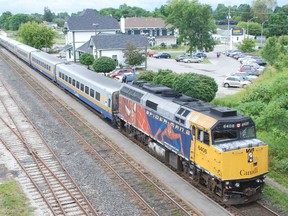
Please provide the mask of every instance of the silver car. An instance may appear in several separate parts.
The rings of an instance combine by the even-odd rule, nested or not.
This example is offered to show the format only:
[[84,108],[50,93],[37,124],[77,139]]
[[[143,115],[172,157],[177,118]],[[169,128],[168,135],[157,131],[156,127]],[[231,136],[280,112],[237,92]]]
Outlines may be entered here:
[[225,88],[232,87],[238,87],[243,88],[250,84],[251,84],[251,82],[247,80],[246,81],[243,77],[233,76],[228,76],[224,79],[223,84],[223,85]]
[[190,57],[183,59],[182,62],[187,63],[198,63],[202,62],[202,59],[197,57]]

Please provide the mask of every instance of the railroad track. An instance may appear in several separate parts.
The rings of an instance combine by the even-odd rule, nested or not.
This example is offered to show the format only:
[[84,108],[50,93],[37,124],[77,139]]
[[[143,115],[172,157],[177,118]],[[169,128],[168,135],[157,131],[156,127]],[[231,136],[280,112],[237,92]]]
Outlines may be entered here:
[[27,117],[22,109],[18,107],[14,99],[3,83],[0,80],[0,141],[10,152],[24,171],[44,200],[51,211],[51,215],[97,215],[97,213],[66,171],[41,136]]
[[128,192],[134,202],[138,204],[145,213],[155,215],[199,215],[199,213],[189,205],[184,202],[168,190],[164,189],[157,180],[144,171],[142,167],[135,163],[114,144],[108,140],[85,121],[80,118],[78,113],[73,110],[57,98],[52,95],[50,91],[49,91],[39,84],[32,76],[6,55],[3,56],[5,60],[19,75],[27,84],[47,105],[58,117],[62,122],[70,127],[77,135],[84,148],[98,161],[110,176],[113,179]]
[[234,208],[236,215],[242,216],[280,216],[279,214],[275,212],[263,205],[259,202],[254,202],[252,203],[243,205],[235,206],[234,207]]

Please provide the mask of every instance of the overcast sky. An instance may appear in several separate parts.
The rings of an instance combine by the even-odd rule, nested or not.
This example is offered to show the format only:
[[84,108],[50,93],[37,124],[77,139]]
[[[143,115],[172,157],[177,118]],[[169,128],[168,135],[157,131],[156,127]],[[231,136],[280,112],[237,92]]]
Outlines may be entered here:
[[[166,4],[168,0],[105,0],[0,0],[0,15],[4,12],[9,11],[13,14],[22,13],[28,14],[35,13],[44,14],[44,7],[48,7],[51,11],[56,14],[60,12],[67,12],[68,14],[75,13],[84,9],[90,8],[99,10],[103,8],[107,8],[110,7],[118,9],[120,5],[126,4],[131,7],[134,6],[142,8],[149,11],[152,11],[156,8],[158,8],[162,5]],[[215,9],[218,4],[222,3],[228,6],[238,5],[248,3],[246,4],[251,4],[252,0],[233,0],[233,4],[230,0],[199,0],[199,2],[205,4],[209,4]],[[278,0],[278,6],[282,6],[287,3],[287,0]]]

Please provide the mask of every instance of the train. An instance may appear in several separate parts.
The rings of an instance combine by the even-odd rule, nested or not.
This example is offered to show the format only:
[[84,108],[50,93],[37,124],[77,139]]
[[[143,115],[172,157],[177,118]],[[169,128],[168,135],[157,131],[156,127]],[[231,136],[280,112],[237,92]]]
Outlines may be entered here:
[[268,172],[268,145],[256,137],[256,130],[255,125],[251,117],[239,114],[236,110],[226,107],[218,106],[184,95],[165,86],[157,85],[142,81],[136,81],[131,84],[121,83],[111,78],[94,72],[81,65],[69,62],[16,41],[7,37],[0,35],[0,45],[8,50],[60,86],[90,106],[122,131],[134,138],[163,160],[172,168],[185,174],[192,181],[201,184],[227,204],[243,204],[255,201],[261,197],[266,176]]

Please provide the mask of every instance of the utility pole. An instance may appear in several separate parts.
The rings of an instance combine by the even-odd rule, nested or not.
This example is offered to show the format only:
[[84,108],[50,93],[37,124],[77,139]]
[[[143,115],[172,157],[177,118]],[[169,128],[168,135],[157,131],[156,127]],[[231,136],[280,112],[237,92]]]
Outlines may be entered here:
[[230,26],[230,21],[231,17],[230,12],[230,8],[229,6],[228,17],[227,15],[228,25],[228,42],[230,45],[229,46],[231,51],[232,49],[232,45],[231,47],[232,41],[231,33]]

